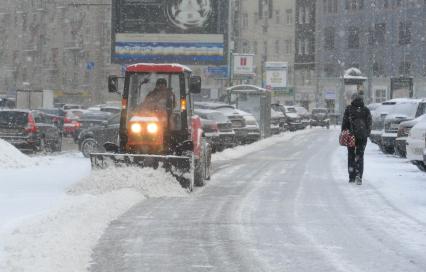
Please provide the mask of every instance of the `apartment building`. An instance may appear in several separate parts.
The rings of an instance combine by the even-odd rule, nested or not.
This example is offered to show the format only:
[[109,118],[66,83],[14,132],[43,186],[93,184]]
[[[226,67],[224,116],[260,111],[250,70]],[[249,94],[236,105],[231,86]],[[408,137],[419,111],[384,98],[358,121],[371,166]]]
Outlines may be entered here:
[[363,87],[366,93],[368,102],[380,102],[390,98],[401,97],[426,97],[426,45],[425,41],[426,33],[426,5],[424,0],[402,0],[398,1],[380,0],[348,0],[344,1],[332,0],[321,0],[317,2],[316,17],[316,44],[317,94],[321,103],[339,112],[344,105],[340,103],[343,91],[341,78],[345,70],[351,67],[359,68],[367,80]]
[[289,71],[288,74],[288,87],[284,92],[274,93],[274,100],[278,100],[289,103],[294,102],[295,94],[293,86],[294,82],[294,55],[295,33],[295,7],[294,0],[288,0],[284,1],[278,0],[234,0],[233,40],[235,45],[233,52],[238,53],[250,53],[254,54],[255,71],[256,77],[246,81],[261,86],[265,86],[265,77],[264,66],[265,62],[271,61],[288,62]]
[[0,5],[0,92],[12,94],[18,89],[48,89],[53,90],[58,101],[92,104],[103,101],[107,91],[107,75],[113,71],[117,71],[117,67],[113,68],[110,64],[111,1],[103,0],[89,1],[45,0],[1,0]]

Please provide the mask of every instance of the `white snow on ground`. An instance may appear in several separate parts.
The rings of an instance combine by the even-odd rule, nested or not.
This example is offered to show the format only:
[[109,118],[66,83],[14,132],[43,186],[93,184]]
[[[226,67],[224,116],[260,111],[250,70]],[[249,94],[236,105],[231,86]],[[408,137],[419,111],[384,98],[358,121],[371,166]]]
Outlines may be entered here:
[[[90,261],[91,251],[110,222],[147,197],[160,197],[165,196],[180,197],[188,194],[173,177],[162,169],[114,168],[90,172],[90,161],[75,153],[46,156],[27,157],[9,145],[6,151],[13,155],[9,161],[5,155],[4,164],[0,165],[0,271],[85,271]],[[21,164],[19,160],[12,160],[20,156],[27,164]]]
[[33,160],[19,151],[13,146],[7,142],[1,139],[0,140],[0,168],[2,169],[13,168],[20,168],[32,166],[36,165],[36,161]]
[[[361,186],[353,184],[347,184],[349,190],[343,190],[345,197],[360,206],[360,211],[366,212],[365,218],[370,218],[371,228],[383,229],[398,241],[403,241],[404,245],[409,247],[416,251],[423,250],[426,245],[426,199],[425,195],[426,189],[426,174],[419,170],[406,159],[402,159],[392,155],[385,155],[379,150],[378,146],[369,142],[366,149],[364,159],[364,172],[363,183]],[[347,152],[346,148],[341,148],[334,153],[333,164],[335,170],[333,174],[337,181],[348,182],[347,165]],[[388,228],[382,226],[392,226]]]
[[[359,189],[365,193],[364,189],[369,193],[374,191],[399,210],[416,219],[420,220],[426,224],[426,199],[425,195],[426,189],[426,173],[422,172],[415,166],[406,159],[402,159],[393,155],[386,155],[381,152],[377,145],[368,142],[364,157],[364,171],[363,184]],[[346,148],[340,148],[334,157],[335,173],[337,179],[348,181],[347,166],[347,153]]]
[[312,132],[313,131],[321,128],[315,128],[309,129],[308,129],[296,131],[297,132],[290,132],[278,135],[276,135],[248,145],[237,146],[234,148],[227,149],[222,152],[217,153],[213,154],[212,158],[212,162],[223,161],[235,159],[240,158],[246,155],[263,149],[281,142],[292,140],[297,140],[294,139]]

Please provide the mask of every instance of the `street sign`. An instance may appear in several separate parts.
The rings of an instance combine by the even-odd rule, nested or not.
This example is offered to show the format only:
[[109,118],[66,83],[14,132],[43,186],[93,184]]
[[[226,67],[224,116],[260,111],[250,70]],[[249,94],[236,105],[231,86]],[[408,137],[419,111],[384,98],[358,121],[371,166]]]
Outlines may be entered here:
[[205,72],[208,77],[219,78],[227,78],[228,76],[228,67],[226,66],[208,66]]
[[254,54],[233,54],[233,75],[238,77],[239,76],[246,76],[251,77],[255,76],[254,69]]
[[283,89],[287,87],[287,83],[288,63],[286,62],[265,62],[266,84],[266,86],[270,86],[272,90],[285,90]]

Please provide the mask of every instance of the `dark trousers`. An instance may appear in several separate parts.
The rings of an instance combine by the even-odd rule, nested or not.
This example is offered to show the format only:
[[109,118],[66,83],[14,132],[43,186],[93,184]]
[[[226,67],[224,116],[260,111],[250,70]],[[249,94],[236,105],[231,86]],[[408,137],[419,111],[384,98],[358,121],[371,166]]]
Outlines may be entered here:
[[362,178],[363,174],[364,162],[364,153],[367,143],[367,139],[356,139],[356,146],[351,148],[348,147],[348,165],[349,179],[354,180],[357,175]]

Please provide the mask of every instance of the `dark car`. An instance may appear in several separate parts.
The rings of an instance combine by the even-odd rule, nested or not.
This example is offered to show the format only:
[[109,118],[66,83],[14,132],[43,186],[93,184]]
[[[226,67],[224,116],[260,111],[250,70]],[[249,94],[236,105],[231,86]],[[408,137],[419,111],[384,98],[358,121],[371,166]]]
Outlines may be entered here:
[[301,119],[301,121],[305,129],[309,124],[310,126],[310,114],[308,110],[305,107],[301,106],[294,106],[294,107],[296,110]]
[[120,114],[116,114],[106,120],[104,120],[100,123],[85,129],[80,132],[77,141],[79,149],[85,157],[89,157],[90,153],[104,151],[103,147],[104,143],[109,142],[116,143],[118,138],[120,122]]
[[312,110],[310,123],[310,127],[316,126],[327,127],[328,130],[330,126],[330,121],[328,113],[328,110],[325,108],[315,108],[313,109]]
[[92,127],[104,125],[106,121],[111,118],[112,114],[108,112],[94,111],[86,111],[88,112],[84,112],[78,119],[75,120],[78,122],[74,135],[74,139],[76,143],[80,133],[84,130]]
[[281,111],[285,116],[286,120],[286,124],[288,128],[290,131],[294,131],[305,128],[304,124],[302,122],[301,118],[298,114],[296,110],[293,106],[285,106],[281,104],[277,103],[273,103],[270,107],[276,111]]
[[223,113],[229,120],[232,124],[232,128],[235,132],[235,138],[237,143],[242,144],[246,144],[254,142],[260,140],[260,130],[256,120],[252,114],[237,109],[236,110],[234,106],[222,103],[196,102],[194,107],[197,109],[207,109],[219,111]]
[[42,112],[34,110],[0,110],[0,138],[12,144],[22,151],[30,152],[43,151],[61,151],[62,141],[62,137],[61,130],[53,124],[52,118]]
[[64,126],[65,112],[63,109],[57,108],[52,108],[50,109],[37,109],[37,110],[42,112],[49,116],[52,120],[55,125],[62,131],[63,131]]
[[213,110],[203,109],[196,109],[195,114],[199,115],[202,120],[203,128],[205,134],[211,143],[213,151],[221,151],[226,148],[235,146],[236,142],[235,137],[235,133],[232,126],[232,123],[222,112]]

